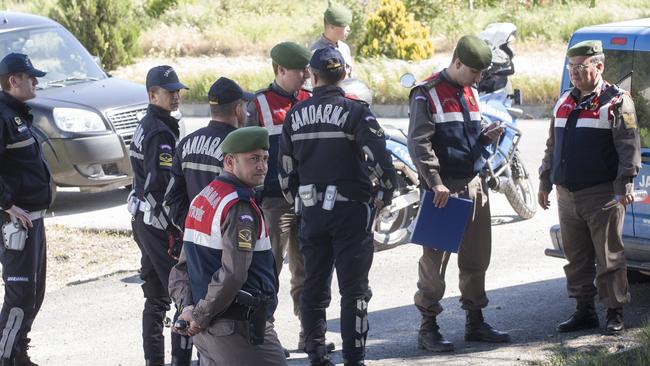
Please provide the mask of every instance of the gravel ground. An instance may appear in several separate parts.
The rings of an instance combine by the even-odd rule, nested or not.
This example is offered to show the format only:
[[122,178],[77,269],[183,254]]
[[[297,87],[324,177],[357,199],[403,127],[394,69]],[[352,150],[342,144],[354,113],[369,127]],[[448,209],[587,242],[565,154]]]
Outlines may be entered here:
[[[634,347],[639,329],[650,313],[650,284],[636,284],[631,287],[633,302],[626,310],[627,331],[617,337],[602,336],[598,331],[559,335],[554,330],[555,325],[571,314],[575,305],[566,295],[562,260],[544,256],[543,251],[551,245],[548,233],[549,227],[557,222],[556,202],[553,198],[551,210],[539,211],[532,220],[519,220],[502,194],[491,194],[493,248],[491,264],[487,274],[486,286],[490,303],[485,310],[486,320],[498,328],[511,332],[513,344],[493,345],[463,341],[464,314],[458,303],[459,296],[456,257],[452,256],[446,274],[447,290],[442,303],[445,310],[439,318],[442,331],[456,346],[456,353],[436,355],[416,349],[418,314],[412,302],[417,280],[417,262],[422,249],[415,245],[406,245],[376,254],[370,276],[374,296],[370,304],[370,329],[367,354],[367,365],[524,365],[545,360],[557,349],[581,351],[597,348],[613,352]],[[57,366],[95,365],[99,366],[142,365],[140,316],[143,302],[137,271],[137,251],[133,242],[128,250],[129,270],[105,277],[95,275],[86,281],[69,283],[64,287],[50,287],[41,312],[36,321],[31,335],[34,347],[31,352],[35,361],[41,364]],[[126,194],[123,190],[105,194],[90,194],[70,192],[61,193],[54,209],[55,218],[47,218],[48,225],[85,226],[89,223],[103,229],[111,222],[126,228],[129,219],[123,204]],[[281,342],[288,348],[296,347],[299,324],[291,311],[288,270],[280,275],[279,307],[276,313],[276,326]],[[524,135],[521,147],[522,157],[537,184],[535,172],[540,160],[547,131],[547,120],[527,120],[520,122]],[[332,355],[335,362],[342,363],[337,284],[334,279],[331,305],[328,310],[328,338],[336,343],[337,351]],[[292,352],[289,365],[306,365],[307,361],[304,353]],[[386,124],[403,125],[405,120],[382,120]],[[91,236],[83,235],[89,245],[100,244]],[[59,240],[53,240],[49,251],[55,251]],[[602,321],[605,309],[598,306]],[[50,261],[50,268],[59,264]]]

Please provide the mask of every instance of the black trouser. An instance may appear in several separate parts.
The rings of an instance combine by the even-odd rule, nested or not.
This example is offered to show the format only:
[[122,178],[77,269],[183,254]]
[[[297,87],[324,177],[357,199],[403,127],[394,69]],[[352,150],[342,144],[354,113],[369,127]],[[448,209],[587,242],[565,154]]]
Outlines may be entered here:
[[43,301],[45,292],[46,266],[46,242],[43,218],[32,221],[33,227],[29,229],[24,249],[19,251],[5,249],[4,244],[0,244],[0,261],[3,267],[2,275],[5,286],[4,302],[0,314],[0,328],[2,332],[0,340],[0,357],[9,358],[17,354],[25,345],[25,341]]
[[365,356],[365,343],[368,329],[367,314],[367,305],[370,298],[370,292],[368,284],[368,274],[373,258],[373,240],[370,232],[373,216],[369,205],[358,202],[337,202],[331,211],[323,210],[320,205],[303,208],[300,227],[300,249],[305,261],[305,282],[300,304],[302,325],[305,333],[305,347],[311,361],[316,361],[326,356],[327,350],[325,344],[325,334],[327,329],[326,310],[331,300],[331,283],[333,270],[335,266],[341,295],[341,314],[340,319],[343,344],[343,357],[346,362],[362,361]]
[[[144,354],[149,366],[164,365],[164,349],[163,324],[166,312],[170,309],[171,300],[168,291],[168,282],[170,271],[177,261],[167,255],[168,243],[167,234],[162,230],[157,229],[143,223],[143,212],[138,212],[132,221],[132,226],[134,238],[142,253],[141,262],[141,278],[144,282],[142,285],[145,301],[142,319],[142,330]],[[184,337],[172,332],[172,365],[191,365],[192,342],[190,337]],[[174,316],[174,322],[179,315],[177,311]]]

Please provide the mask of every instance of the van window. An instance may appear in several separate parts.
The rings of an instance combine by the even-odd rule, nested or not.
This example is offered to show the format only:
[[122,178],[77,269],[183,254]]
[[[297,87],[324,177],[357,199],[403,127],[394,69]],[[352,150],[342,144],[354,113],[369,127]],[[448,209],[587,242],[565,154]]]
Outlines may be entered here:
[[23,53],[28,55],[36,68],[46,71],[47,75],[40,79],[39,87],[58,86],[68,83],[81,81],[102,79],[106,77],[103,71],[92,59],[90,55],[76,39],[62,28],[56,27],[12,31],[0,34],[0,58],[11,52]]
[[644,51],[635,51],[634,60],[634,71],[632,79],[632,85],[631,92],[634,100],[640,132],[641,142],[641,147],[650,147],[650,59],[650,52]]

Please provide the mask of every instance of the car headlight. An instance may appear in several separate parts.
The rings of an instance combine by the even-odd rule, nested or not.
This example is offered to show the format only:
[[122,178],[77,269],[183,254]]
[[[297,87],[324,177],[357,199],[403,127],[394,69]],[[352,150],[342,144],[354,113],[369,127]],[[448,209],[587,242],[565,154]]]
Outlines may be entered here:
[[96,113],[87,110],[72,108],[54,108],[53,115],[55,124],[62,130],[70,132],[91,132],[106,131],[107,129],[101,117]]

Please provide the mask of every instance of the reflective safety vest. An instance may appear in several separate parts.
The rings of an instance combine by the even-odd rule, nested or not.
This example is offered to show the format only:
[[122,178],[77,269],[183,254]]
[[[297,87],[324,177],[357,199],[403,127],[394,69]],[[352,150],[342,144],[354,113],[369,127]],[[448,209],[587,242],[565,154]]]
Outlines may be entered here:
[[614,118],[613,109],[619,101],[624,92],[616,86],[611,86],[607,83],[603,82],[600,92],[595,96],[578,104],[571,94],[571,90],[564,92],[556,104],[553,111],[554,121],[554,148],[552,157],[551,180],[553,184],[561,185],[572,191],[576,191],[602,183],[614,181],[617,175],[618,163],[618,157],[612,136],[612,122]]
[[279,136],[282,131],[282,126],[286,116],[293,105],[310,97],[310,93],[302,89],[295,93],[294,98],[287,97],[273,90],[272,86],[257,93],[255,101],[259,121],[261,126],[266,128],[269,133],[269,158],[268,171],[265,179],[264,188],[264,196],[282,197],[282,193],[278,179],[277,165],[278,155]]
[[485,147],[478,141],[482,131],[481,123],[482,119],[479,108],[479,95],[477,90],[471,86],[460,87],[451,83],[440,73],[435,73],[418,85],[426,91],[435,127],[435,133],[431,140],[433,150],[440,162],[440,177],[445,178],[468,178],[473,177],[480,172],[485,163],[485,159],[481,155]]
[[[221,268],[221,259],[223,248],[223,240],[221,227],[228,216],[228,212],[233,205],[239,201],[248,202],[254,209],[260,224],[255,243],[252,261],[248,271],[248,277],[241,289],[255,295],[261,293],[265,294],[271,298],[276,300],[277,286],[277,281],[274,258],[271,249],[271,244],[268,231],[261,212],[254,198],[254,193],[252,189],[233,185],[230,180],[222,177],[217,177],[196,196],[190,207],[185,224],[184,239],[184,249],[187,260],[187,270],[190,280],[191,290],[194,303],[204,298],[213,275]],[[275,308],[275,304],[268,309],[271,315]]]

